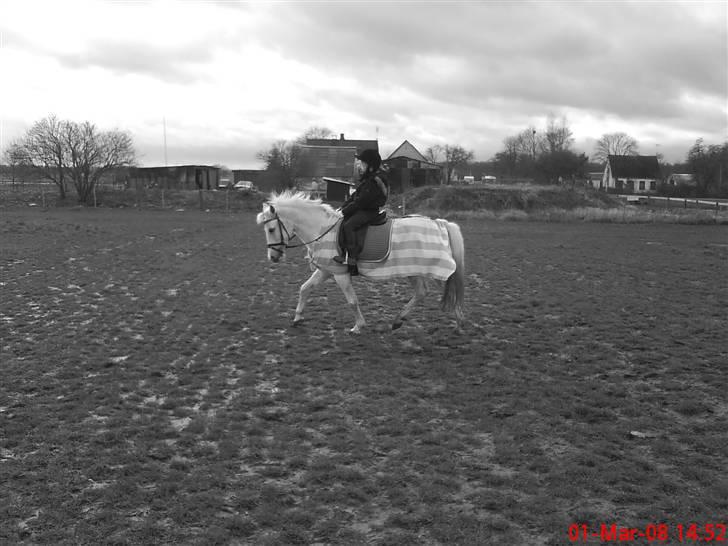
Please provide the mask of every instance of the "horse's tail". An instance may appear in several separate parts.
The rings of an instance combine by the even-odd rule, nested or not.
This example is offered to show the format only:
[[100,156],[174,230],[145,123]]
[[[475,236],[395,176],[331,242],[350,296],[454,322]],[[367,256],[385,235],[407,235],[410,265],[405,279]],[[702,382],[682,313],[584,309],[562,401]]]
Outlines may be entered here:
[[446,225],[449,237],[450,246],[453,258],[456,264],[456,270],[446,281],[441,302],[442,309],[446,311],[454,311],[459,325],[461,324],[464,318],[465,263],[465,249],[463,237],[460,229],[458,225],[448,221]]

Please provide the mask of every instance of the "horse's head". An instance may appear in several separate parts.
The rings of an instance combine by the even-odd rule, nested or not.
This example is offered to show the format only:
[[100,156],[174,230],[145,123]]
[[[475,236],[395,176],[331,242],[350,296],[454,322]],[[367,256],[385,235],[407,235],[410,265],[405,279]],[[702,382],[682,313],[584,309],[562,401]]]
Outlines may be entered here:
[[[257,215],[257,223],[264,226],[268,249],[268,259],[276,263],[285,257],[285,249],[300,247],[317,241],[332,230],[341,215],[332,209],[330,205],[322,203],[320,199],[310,199],[305,193],[287,190],[278,194],[271,194],[270,200],[263,205],[263,211]],[[291,239],[297,236],[301,238],[300,244],[290,245]]]
[[268,250],[268,259],[273,262],[276,263],[285,257],[285,252],[287,244],[291,237],[291,235],[286,228],[278,213],[273,205],[266,202],[263,206],[263,211],[257,215],[257,224],[263,225],[265,233]]

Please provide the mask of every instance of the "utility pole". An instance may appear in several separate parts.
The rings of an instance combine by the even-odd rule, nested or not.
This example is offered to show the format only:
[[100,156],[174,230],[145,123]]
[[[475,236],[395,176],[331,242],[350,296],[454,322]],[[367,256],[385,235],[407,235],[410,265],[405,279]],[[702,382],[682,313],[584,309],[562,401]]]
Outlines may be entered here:
[[165,167],[169,166],[168,165],[167,156],[167,146],[166,125],[166,117],[163,117],[163,127],[164,149],[164,157]]

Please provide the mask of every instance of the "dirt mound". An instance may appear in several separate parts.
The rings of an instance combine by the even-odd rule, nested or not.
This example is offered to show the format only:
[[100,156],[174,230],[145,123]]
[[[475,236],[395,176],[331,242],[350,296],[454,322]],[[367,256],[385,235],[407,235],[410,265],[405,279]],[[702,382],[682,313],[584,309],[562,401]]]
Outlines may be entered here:
[[488,210],[492,211],[519,210],[527,212],[550,209],[564,209],[568,210],[583,207],[609,208],[619,206],[618,200],[607,194],[583,188],[574,189],[550,186],[521,185],[517,186],[490,186],[468,187],[459,186],[427,187],[413,189],[393,199],[395,206],[401,205],[402,198],[406,201],[407,212],[416,212],[422,210],[455,211],[467,211]]

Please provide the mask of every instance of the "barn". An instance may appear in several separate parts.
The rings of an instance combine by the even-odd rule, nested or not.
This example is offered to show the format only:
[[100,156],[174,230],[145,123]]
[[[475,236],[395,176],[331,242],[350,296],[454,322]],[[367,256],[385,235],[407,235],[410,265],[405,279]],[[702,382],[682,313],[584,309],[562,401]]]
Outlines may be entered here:
[[204,165],[184,165],[180,166],[146,167],[131,168],[129,172],[130,182],[133,186],[139,186],[149,188],[188,190],[210,190],[218,188],[221,168],[217,167]]
[[427,160],[409,141],[406,140],[382,162],[388,170],[388,178],[391,191],[395,193],[402,193],[413,187],[440,184],[442,177],[442,168],[438,165]]

